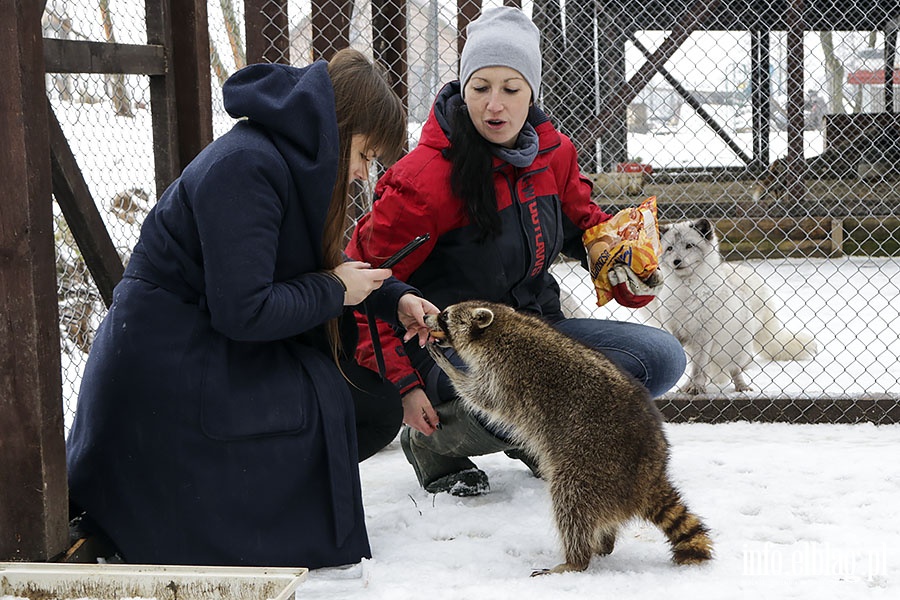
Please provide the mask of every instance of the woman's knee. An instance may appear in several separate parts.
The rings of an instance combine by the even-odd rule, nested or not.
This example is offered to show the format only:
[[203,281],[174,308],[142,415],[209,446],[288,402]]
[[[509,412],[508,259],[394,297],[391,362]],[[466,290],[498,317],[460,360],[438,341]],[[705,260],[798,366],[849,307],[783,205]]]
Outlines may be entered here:
[[674,386],[682,375],[686,367],[686,360],[683,348],[676,338],[664,330],[637,323],[588,319],[569,319],[555,325],[560,331],[598,350],[624,370],[639,380],[649,391],[653,398],[662,395]]

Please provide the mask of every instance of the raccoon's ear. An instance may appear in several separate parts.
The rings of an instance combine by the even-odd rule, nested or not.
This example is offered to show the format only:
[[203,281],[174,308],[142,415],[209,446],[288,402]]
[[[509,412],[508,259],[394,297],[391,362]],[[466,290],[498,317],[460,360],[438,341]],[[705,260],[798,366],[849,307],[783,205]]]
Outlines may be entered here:
[[702,218],[696,220],[691,223],[691,226],[707,239],[710,240],[714,237],[713,228],[711,222],[706,218]]
[[477,308],[473,310],[473,322],[481,329],[488,327],[492,323],[494,316],[493,312],[487,308]]

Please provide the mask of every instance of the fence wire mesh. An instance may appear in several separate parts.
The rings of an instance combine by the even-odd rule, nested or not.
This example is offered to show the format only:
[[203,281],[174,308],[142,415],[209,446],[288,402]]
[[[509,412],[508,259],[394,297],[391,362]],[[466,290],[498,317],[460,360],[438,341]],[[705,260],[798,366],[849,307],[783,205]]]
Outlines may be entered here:
[[[662,310],[632,311],[608,304],[597,308],[592,284],[581,266],[562,259],[553,267],[569,314],[656,323],[684,331],[689,356],[704,366],[693,343],[705,335],[719,341],[713,352],[722,357],[762,327],[764,311],[771,310],[772,338],[781,343],[783,332],[795,332],[810,354],[802,360],[770,360],[747,343],[754,356],[746,369],[750,390],[736,391],[733,378],[712,382],[700,396],[686,375],[680,390],[663,397],[663,413],[670,419],[732,420],[754,418],[800,422],[898,422],[900,333],[898,274],[900,267],[900,72],[896,46],[900,11],[894,1],[858,0],[663,2],[533,0],[520,4],[542,30],[543,80],[540,103],[561,130],[575,141],[582,169],[594,182],[595,200],[610,214],[656,195],[662,224],[707,218],[721,241],[719,253],[738,277],[707,279],[700,286],[710,318],[699,328],[666,315]],[[457,75],[459,13],[475,17],[478,3],[432,0],[208,0],[215,136],[232,125],[221,107],[221,84],[247,61],[248,47],[263,47],[265,60],[304,66],[348,44],[385,63],[408,106],[410,146],[414,146],[438,89]],[[141,221],[155,201],[147,77],[50,74],[46,83],[50,98],[124,261],[135,242]],[[65,410],[70,421],[91,337],[105,310],[61,216],[56,219]],[[44,37],[146,43],[142,4],[129,0],[49,0],[44,17]],[[262,25],[250,32],[243,27],[248,15]],[[356,214],[367,209],[365,193],[358,195]],[[728,309],[710,310],[717,298],[722,298]]]

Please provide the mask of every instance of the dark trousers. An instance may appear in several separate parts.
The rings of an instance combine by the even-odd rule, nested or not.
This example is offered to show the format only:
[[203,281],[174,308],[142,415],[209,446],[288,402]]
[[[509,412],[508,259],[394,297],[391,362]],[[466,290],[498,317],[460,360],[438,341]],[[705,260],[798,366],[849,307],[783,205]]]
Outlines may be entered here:
[[341,367],[349,381],[349,387],[354,402],[357,434],[359,462],[367,459],[386,446],[395,438],[402,424],[403,412],[400,396],[396,389],[391,383],[382,380],[378,374],[353,362],[342,361]]

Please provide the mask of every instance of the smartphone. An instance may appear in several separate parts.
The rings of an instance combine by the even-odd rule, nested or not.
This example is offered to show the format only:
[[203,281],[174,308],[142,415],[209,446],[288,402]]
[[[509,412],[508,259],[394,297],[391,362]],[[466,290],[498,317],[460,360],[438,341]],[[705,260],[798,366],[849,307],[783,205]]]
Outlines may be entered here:
[[379,268],[391,268],[408,255],[423,244],[430,239],[430,233],[426,233],[417,237],[402,248],[396,253],[385,261]]

